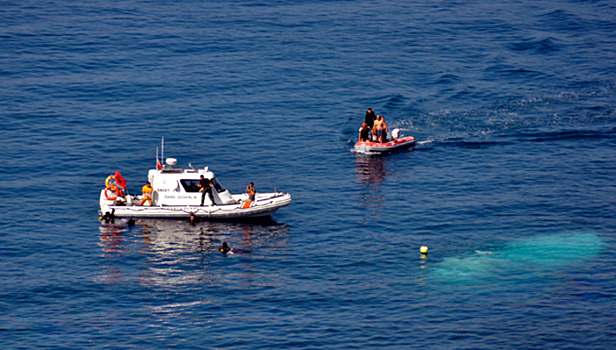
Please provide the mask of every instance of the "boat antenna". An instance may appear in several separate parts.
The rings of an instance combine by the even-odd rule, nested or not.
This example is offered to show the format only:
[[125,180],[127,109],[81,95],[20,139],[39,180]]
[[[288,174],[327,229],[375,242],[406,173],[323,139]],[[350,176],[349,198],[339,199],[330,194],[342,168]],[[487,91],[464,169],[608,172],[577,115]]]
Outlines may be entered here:
[[163,135],[161,142],[161,154],[162,152],[161,156],[162,160],[161,158],[161,164],[164,164],[164,137]]

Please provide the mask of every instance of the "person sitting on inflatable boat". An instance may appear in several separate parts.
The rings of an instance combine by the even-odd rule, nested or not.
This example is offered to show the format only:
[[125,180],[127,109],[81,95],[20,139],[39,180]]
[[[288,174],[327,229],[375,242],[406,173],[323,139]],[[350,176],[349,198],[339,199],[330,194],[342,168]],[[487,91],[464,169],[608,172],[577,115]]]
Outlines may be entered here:
[[359,130],[359,142],[366,142],[370,141],[371,130],[370,129],[367,124],[367,123],[364,122]]

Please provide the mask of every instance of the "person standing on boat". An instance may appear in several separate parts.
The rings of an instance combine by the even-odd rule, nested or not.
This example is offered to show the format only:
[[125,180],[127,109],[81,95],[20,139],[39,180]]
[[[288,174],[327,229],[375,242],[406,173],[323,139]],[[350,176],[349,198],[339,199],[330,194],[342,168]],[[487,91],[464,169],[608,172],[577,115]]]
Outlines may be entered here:
[[142,188],[143,197],[141,203],[140,201],[140,206],[144,206],[142,205],[147,201],[148,201],[150,206],[152,206],[152,195],[153,189],[150,182],[147,182]]
[[211,186],[211,181],[210,179],[206,179],[202,174],[200,177],[200,182],[198,186],[199,187],[201,188],[202,195],[201,200],[201,204],[199,205],[203,206],[206,193],[208,194],[210,199],[212,203],[212,205],[215,205],[215,201],[212,193]]
[[388,131],[387,124],[383,116],[381,116],[381,124],[382,130],[380,143],[384,143],[388,142],[387,135]]
[[364,122],[359,130],[359,142],[365,142],[369,141],[369,139],[370,131],[371,131],[366,122]]
[[373,141],[376,142],[382,142],[382,135],[383,131],[382,120],[382,116],[378,115],[375,122],[374,123],[374,128],[372,129]]
[[250,201],[254,201],[256,196],[256,189],[254,188],[254,184],[252,181],[246,189],[246,192],[248,196],[248,200]]
[[368,108],[367,112],[365,116],[365,122],[370,129],[373,129],[374,124],[376,117],[375,113],[373,112],[371,108]]

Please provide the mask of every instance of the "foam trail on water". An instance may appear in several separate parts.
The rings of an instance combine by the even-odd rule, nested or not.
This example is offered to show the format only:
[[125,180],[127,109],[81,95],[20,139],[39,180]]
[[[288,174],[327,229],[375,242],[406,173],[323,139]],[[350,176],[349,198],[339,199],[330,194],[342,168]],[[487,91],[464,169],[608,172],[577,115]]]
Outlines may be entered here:
[[433,140],[435,139],[430,138],[428,139],[427,139],[423,141],[417,141],[416,144],[419,145],[424,145],[429,144],[435,141]]

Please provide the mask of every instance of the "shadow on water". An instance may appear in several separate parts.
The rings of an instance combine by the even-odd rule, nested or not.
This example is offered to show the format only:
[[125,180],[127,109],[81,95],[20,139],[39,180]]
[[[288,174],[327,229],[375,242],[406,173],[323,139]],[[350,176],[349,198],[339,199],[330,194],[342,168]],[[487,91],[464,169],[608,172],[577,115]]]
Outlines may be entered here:
[[188,220],[162,220],[150,219],[138,220],[134,226],[120,225],[101,226],[100,242],[103,270],[97,280],[101,283],[110,284],[126,283],[132,280],[144,286],[175,287],[199,284],[220,278],[219,274],[210,267],[226,256],[219,251],[223,242],[227,242],[231,248],[244,253],[233,256],[251,260],[266,253],[262,250],[287,246],[288,226],[269,218],[264,219],[236,222],[202,222],[192,223]]
[[371,156],[373,155],[355,154],[357,175],[361,185],[373,188],[383,183],[387,175],[387,171],[386,166],[387,158],[380,155]]
[[364,190],[362,190],[359,196],[359,205],[364,208],[381,207],[385,198],[380,187],[386,179],[388,173],[387,166],[388,160],[386,156],[380,155],[373,155],[361,154],[355,153],[356,165],[356,171],[358,179]]
[[430,277],[436,282],[460,284],[481,284],[491,282],[501,282],[514,280],[518,282],[531,280],[544,274],[561,270],[596,256],[599,254],[604,244],[596,234],[586,233],[573,233],[559,235],[541,236],[512,242],[499,249],[489,250],[478,250],[472,255],[464,257],[454,257],[446,258],[430,270]]
[[[410,153],[415,150],[412,148],[389,153],[379,154],[367,154],[354,152],[356,166],[355,168],[358,182],[361,186],[363,190],[359,193],[358,202],[360,207],[368,208],[381,207],[385,201],[385,197],[381,188],[392,174],[396,173],[395,169],[390,169],[396,161],[396,159],[402,159],[408,157]],[[395,179],[395,175],[392,177]]]

